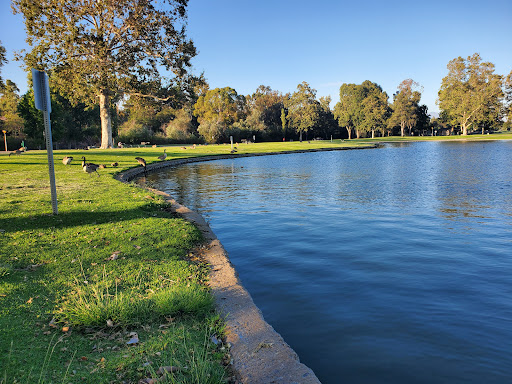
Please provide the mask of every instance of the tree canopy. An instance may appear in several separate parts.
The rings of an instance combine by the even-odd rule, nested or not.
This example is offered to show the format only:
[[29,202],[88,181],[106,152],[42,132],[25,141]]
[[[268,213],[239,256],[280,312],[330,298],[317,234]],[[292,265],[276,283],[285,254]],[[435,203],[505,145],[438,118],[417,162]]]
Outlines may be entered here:
[[388,97],[379,85],[366,79],[362,84],[342,84],[340,88],[340,100],[336,105],[334,109],[334,115],[340,126],[346,127],[349,139],[351,138],[352,130],[356,130],[356,136],[359,138],[362,133],[368,132],[375,128],[380,128],[381,122],[385,118],[387,111],[387,101]]
[[487,62],[482,62],[479,54],[475,54],[464,59],[460,56],[450,61],[447,66],[448,70],[448,75],[442,79],[441,89],[438,94],[439,98],[438,103],[441,109],[446,112],[450,122],[461,127],[463,135],[468,135],[468,130],[473,124],[477,125],[481,122],[487,119],[489,115],[500,108],[500,101],[503,96],[502,87],[502,77],[494,73],[494,64]]
[[[174,85],[172,81],[184,76],[191,58],[196,55],[196,50],[191,40],[187,39],[185,32],[186,6],[189,0],[148,0],[144,1],[130,0],[104,1],[44,0],[13,0],[13,10],[23,14],[28,37],[27,41],[33,49],[23,56],[27,67],[48,71],[53,84],[59,92],[76,102],[81,101],[100,105],[101,130],[102,134],[101,148],[112,147],[112,131],[109,105],[112,99],[124,94],[135,94],[169,99],[166,93],[154,94]],[[165,85],[161,74],[162,68],[173,74]]]
[[402,138],[405,134],[405,128],[408,127],[410,136],[412,127],[416,124],[418,118],[417,113],[418,105],[421,98],[420,85],[411,79],[407,79],[402,81],[398,87],[398,91],[393,95],[392,113],[387,126],[392,127],[398,125],[400,126],[401,134]]
[[297,90],[286,100],[285,105],[288,110],[288,116],[289,124],[298,132],[302,140],[302,133],[306,133],[314,127],[318,123],[321,108],[320,104],[316,99],[316,90],[310,87],[307,82],[302,82],[297,86]]
[[246,100],[244,96],[239,94],[232,88],[228,87],[216,88],[212,90],[208,90],[205,94],[199,97],[194,107],[194,115],[197,117],[200,124],[199,129],[199,133],[205,137],[208,142],[215,142],[225,136],[227,128],[239,120],[245,117],[245,108]]
[[1,69],[4,64],[7,63],[6,52],[5,48],[3,46],[1,40],[0,43],[0,89],[2,88],[3,84],[3,80],[1,76]]

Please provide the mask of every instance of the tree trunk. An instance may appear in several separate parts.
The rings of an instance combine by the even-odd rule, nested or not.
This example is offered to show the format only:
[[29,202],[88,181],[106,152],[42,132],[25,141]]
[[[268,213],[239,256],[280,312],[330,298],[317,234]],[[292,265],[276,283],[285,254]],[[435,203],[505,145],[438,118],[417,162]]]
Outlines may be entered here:
[[356,138],[359,139],[360,137],[360,132],[357,128],[356,130]]
[[404,137],[405,135],[405,123],[403,122],[401,122],[401,137]]
[[348,138],[350,141],[351,137],[352,129],[350,127],[346,127],[348,134]]
[[301,129],[299,137],[301,143],[302,141],[302,131]]
[[109,98],[107,90],[102,90],[99,96],[100,115],[101,123],[101,148],[103,149],[112,148],[113,144],[112,131],[110,111]]
[[375,132],[372,128],[372,139],[376,138],[375,137]]
[[467,126],[466,124],[462,124],[462,135],[466,136],[467,134]]

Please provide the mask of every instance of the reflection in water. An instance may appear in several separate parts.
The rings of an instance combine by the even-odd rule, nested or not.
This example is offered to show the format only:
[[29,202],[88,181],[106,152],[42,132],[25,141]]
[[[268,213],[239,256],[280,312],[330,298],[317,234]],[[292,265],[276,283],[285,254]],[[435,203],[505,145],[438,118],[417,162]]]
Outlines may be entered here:
[[158,189],[167,191],[182,203],[203,213],[227,250],[243,282],[268,321],[298,353],[302,361],[312,368],[323,383],[455,383],[512,383],[512,326],[511,275],[512,193],[512,142],[458,142],[438,143],[390,144],[381,149],[270,156],[190,164],[149,176],[147,182]]

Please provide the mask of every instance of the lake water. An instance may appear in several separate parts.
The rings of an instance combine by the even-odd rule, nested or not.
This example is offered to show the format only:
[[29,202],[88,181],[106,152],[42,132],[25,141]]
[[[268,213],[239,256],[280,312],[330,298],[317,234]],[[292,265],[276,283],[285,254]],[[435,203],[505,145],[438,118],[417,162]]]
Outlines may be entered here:
[[512,141],[494,142],[431,142],[388,144],[378,149],[311,153],[245,158],[190,164],[148,176],[147,184],[171,194],[183,204],[202,213],[226,249],[242,280],[266,319],[298,354],[302,362],[312,368],[323,383],[512,383]]

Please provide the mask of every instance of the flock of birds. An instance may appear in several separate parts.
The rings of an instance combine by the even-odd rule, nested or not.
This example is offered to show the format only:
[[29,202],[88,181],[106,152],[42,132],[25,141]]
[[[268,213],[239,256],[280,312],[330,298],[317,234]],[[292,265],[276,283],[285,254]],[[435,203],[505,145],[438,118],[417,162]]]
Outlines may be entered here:
[[[85,173],[91,174],[95,172],[99,177],[100,175],[97,170],[108,167],[104,164],[98,164],[87,162],[85,156],[82,156],[82,168]],[[136,157],[137,162],[144,167],[144,172],[146,176],[147,169],[146,162],[144,158],[140,157]],[[62,160],[63,165],[68,165],[72,163],[73,157],[71,156],[65,156]],[[162,161],[166,159],[167,157],[166,149],[164,149],[164,153],[157,158]],[[113,168],[118,167],[119,163],[115,162],[110,164]]]

